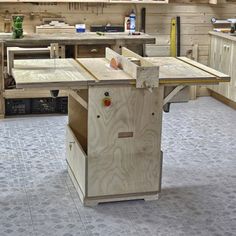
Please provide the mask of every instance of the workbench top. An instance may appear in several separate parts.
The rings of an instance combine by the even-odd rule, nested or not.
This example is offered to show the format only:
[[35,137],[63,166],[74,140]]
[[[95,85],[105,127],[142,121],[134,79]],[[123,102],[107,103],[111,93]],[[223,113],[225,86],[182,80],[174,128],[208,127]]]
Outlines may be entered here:
[[110,44],[108,45],[116,44],[116,41],[120,40],[126,44],[151,44],[155,43],[155,37],[142,33],[139,35],[129,35],[126,33],[106,33],[101,36],[95,33],[91,32],[85,33],[77,33],[71,34],[67,33],[63,34],[64,33],[56,34],[28,34],[24,35],[24,38],[20,39],[12,39],[12,35],[0,34],[0,41],[4,41],[7,45],[11,46],[20,45],[48,45],[51,43],[58,43],[66,45],[77,45],[82,44],[80,45],[93,44]]
[[154,65],[159,66],[159,78],[160,84],[169,84],[174,83],[181,84],[179,83],[188,84],[192,84],[194,83],[199,84],[210,83],[216,80],[216,75],[218,76],[218,80],[222,82],[229,81],[229,76],[219,72],[211,68],[205,66],[199,63],[189,59],[185,57],[180,57],[176,58],[172,57],[145,57],[146,60],[152,62]]
[[227,39],[234,41],[236,41],[236,34],[234,33],[235,34],[226,33],[211,31],[210,30],[209,34],[212,35]]
[[[55,88],[62,88],[81,87],[90,85],[115,84],[135,84],[136,80],[122,70],[120,69],[117,70],[110,67],[108,61],[104,58],[78,58],[77,60],[71,59],[41,59],[19,60],[14,60],[13,76],[16,80],[17,88],[38,88],[42,87]],[[145,58],[160,68],[159,75],[159,83],[166,86],[173,85],[215,84],[225,80],[229,82],[229,77],[226,75],[204,66],[198,63],[196,65],[190,64],[187,58],[157,57],[153,58]],[[196,67],[201,65],[201,68]]]

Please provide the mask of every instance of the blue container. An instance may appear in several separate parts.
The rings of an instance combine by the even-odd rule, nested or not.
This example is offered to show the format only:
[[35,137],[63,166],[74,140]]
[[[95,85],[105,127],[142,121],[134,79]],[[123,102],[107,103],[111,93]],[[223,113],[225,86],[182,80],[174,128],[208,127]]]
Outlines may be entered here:
[[130,32],[129,30],[130,34],[135,33],[136,25],[136,16],[134,10],[132,10],[130,16],[129,15],[130,21]]
[[85,24],[76,24],[76,32],[79,33],[84,33],[86,29],[86,28]]

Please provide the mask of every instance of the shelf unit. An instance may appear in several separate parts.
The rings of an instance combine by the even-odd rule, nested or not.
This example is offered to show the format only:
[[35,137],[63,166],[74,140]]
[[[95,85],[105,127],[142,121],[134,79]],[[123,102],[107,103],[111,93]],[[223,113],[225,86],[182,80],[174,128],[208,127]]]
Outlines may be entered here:
[[4,43],[0,41],[0,117],[1,119],[4,115],[3,114],[5,113],[4,106],[4,98],[3,94],[4,86],[4,80],[3,76],[4,66]]
[[61,3],[79,2],[80,3],[84,2],[87,3],[145,3],[160,4],[165,3],[165,4],[169,2],[169,0],[96,0],[98,1],[92,0],[0,0],[0,4],[2,2],[15,2],[20,3],[18,2],[28,3],[26,2],[33,3],[37,3],[41,2],[48,3],[52,2]]

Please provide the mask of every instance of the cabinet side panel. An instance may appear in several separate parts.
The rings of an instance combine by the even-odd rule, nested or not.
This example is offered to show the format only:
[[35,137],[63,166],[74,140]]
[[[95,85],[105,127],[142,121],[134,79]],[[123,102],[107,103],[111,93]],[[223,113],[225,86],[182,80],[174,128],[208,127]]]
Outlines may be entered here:
[[3,74],[4,68],[4,43],[2,42],[0,42],[0,118],[4,116],[4,100],[3,96],[4,82],[4,78]]
[[67,162],[69,166],[70,170],[80,189],[84,196],[85,196],[86,192],[86,185],[85,187],[86,179],[86,158],[87,158],[76,138],[73,132],[70,128],[71,127],[67,126],[66,135],[66,150]]
[[[109,86],[107,87],[93,87],[89,89],[88,134],[88,196],[98,196],[153,192],[160,190],[161,166],[161,135],[162,115],[163,93],[163,87],[156,88],[151,92],[145,89],[137,89],[133,87],[125,86]],[[111,103],[110,107],[105,107],[102,102],[108,92]]]
[[231,70],[231,77],[230,86],[229,97],[232,101],[236,102],[236,42],[233,42],[232,47],[232,54],[231,65],[232,63]]
[[87,153],[87,116],[88,114],[86,109],[77,101],[70,95],[68,97],[68,120],[69,126],[73,131],[78,141],[82,147],[85,153]]

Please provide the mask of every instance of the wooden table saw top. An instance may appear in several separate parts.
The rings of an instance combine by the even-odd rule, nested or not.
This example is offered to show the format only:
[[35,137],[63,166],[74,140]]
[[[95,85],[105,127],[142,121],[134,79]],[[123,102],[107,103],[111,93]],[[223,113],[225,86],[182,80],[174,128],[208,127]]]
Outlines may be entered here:
[[[42,87],[53,88],[69,88],[100,84],[135,84],[135,79],[120,69],[116,70],[110,67],[108,61],[104,58],[78,58],[77,60],[71,59],[41,59],[19,60],[14,60],[13,76],[16,80],[17,88],[38,88]],[[198,68],[199,64],[193,65],[189,64],[188,58],[181,58],[179,59],[171,57],[153,57],[144,59],[151,61],[155,65],[159,65],[159,83],[165,85],[165,86],[183,84],[189,85],[193,84],[197,85],[218,83],[222,81],[229,81],[229,76],[211,69],[200,64],[202,68]],[[216,77],[216,71],[218,73]],[[211,70],[215,73],[213,74]]]

